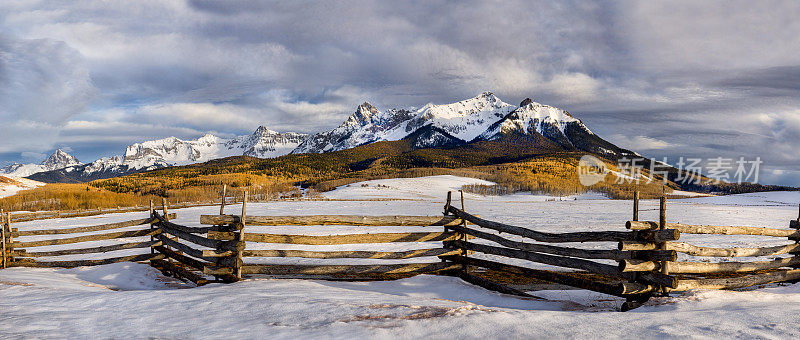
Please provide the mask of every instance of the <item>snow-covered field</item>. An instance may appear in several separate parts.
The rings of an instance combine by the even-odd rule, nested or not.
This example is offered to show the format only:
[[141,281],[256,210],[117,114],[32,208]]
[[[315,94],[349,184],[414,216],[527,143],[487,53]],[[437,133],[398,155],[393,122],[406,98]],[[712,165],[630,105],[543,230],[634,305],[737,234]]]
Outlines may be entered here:
[[[391,282],[341,282],[255,278],[232,284],[214,284],[186,290],[187,285],[162,276],[145,264],[125,263],[72,269],[11,268],[0,271],[0,338],[215,338],[226,337],[253,338],[410,338],[443,336],[463,338],[591,338],[608,337],[797,338],[800,334],[800,284],[770,285],[744,291],[695,291],[652,300],[648,305],[627,313],[615,312],[622,300],[581,290],[547,290],[530,292],[543,300],[518,298],[481,289],[454,278],[425,275]],[[368,200],[277,202],[248,204],[248,215],[352,214],[357,215],[440,215],[446,193],[474,180],[444,176],[432,178],[385,180],[352,185],[325,194],[332,198]],[[564,200],[521,194],[503,197],[480,197],[466,194],[466,209],[487,218],[543,231],[624,230],[624,222],[630,218],[631,202],[583,197]],[[800,192],[693,198],[669,201],[668,221],[698,224],[739,225],[785,228],[797,215]],[[323,234],[427,230],[431,228],[325,226],[321,227],[251,227],[247,230],[286,233]],[[98,224],[144,217],[147,213],[125,213],[59,220],[32,221],[13,225],[22,229],[43,229]],[[786,244],[786,240],[752,236],[717,236],[683,235],[680,240],[701,245],[763,246],[767,244]],[[401,245],[388,249],[380,245],[320,246],[290,246],[295,249],[397,250],[437,246],[436,242]],[[218,207],[198,207],[175,210],[178,224],[199,226],[199,215],[218,213]],[[399,260],[325,260],[284,258],[258,260],[273,263],[391,263]],[[642,219],[657,219],[657,210],[642,211]],[[138,253],[141,249],[107,253],[107,257]],[[642,209],[655,209],[657,201],[642,202]],[[586,244],[582,247],[609,248],[609,244]],[[239,205],[226,207],[227,213],[238,213]],[[290,248],[286,246],[263,244],[259,247]],[[80,244],[86,248],[106,241]],[[378,201],[388,196],[402,200]]]
[[24,178],[22,178],[6,175],[2,175],[4,176],[0,176],[0,198],[11,196],[17,194],[19,191],[33,188],[44,185],[45,183],[40,182]]

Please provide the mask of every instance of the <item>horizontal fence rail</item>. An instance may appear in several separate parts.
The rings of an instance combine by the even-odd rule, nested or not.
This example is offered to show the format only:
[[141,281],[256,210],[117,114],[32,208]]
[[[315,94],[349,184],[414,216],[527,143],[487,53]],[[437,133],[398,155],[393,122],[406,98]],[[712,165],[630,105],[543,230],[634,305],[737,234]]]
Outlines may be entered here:
[[420,257],[443,256],[456,255],[461,252],[458,251],[440,248],[433,248],[429,249],[420,249],[416,250],[392,252],[378,251],[314,251],[292,250],[243,250],[243,257],[293,257],[306,258],[329,259],[354,258],[362,259],[406,259]]
[[[297,225],[305,226],[324,225],[374,226],[442,226],[453,222],[457,219],[452,216],[369,216],[347,215],[307,215],[303,216],[247,216],[245,220],[246,224],[250,226],[274,226]],[[201,224],[221,225],[239,223],[242,219],[238,216],[230,215],[201,215]]]
[[[667,223],[666,228],[675,229],[682,233],[691,234],[704,234],[727,235],[742,235],[765,236],[780,237],[784,238],[789,237],[800,237],[800,231],[788,229],[783,229],[737,226],[722,226],[700,225],[693,225],[677,223]],[[658,222],[642,221],[627,221],[626,228],[633,230],[649,230],[657,228]]]
[[[155,217],[146,218],[91,226],[51,229],[18,230],[18,228],[11,228],[7,218],[3,226],[4,255],[3,267],[62,267],[66,268],[82,266],[90,266],[132,261],[136,262],[163,259],[164,255],[151,253],[95,259],[65,260],[58,260],[60,256],[83,255],[98,255],[116,251],[142,249],[149,249],[162,243],[154,240],[131,242],[126,240],[130,238],[136,238],[159,235],[160,230],[150,228],[150,224],[156,222]],[[117,241],[121,242],[116,244],[88,247],[82,247],[54,250],[35,250],[42,247],[69,245],[101,241]],[[15,241],[15,237],[29,237],[58,236],[86,233],[96,233],[94,234],[29,241]],[[143,229],[120,231],[112,231],[117,229],[137,227],[142,225]],[[40,258],[49,258],[41,262]],[[48,260],[55,257],[57,260]],[[111,231],[97,234],[104,231]]]
[[420,263],[377,265],[279,265],[267,264],[261,265],[247,264],[242,267],[242,273],[247,274],[289,275],[349,275],[372,274],[410,274],[433,273],[448,270],[456,269],[458,266],[451,263],[443,262],[437,262],[433,263]]
[[296,235],[254,233],[245,233],[244,240],[248,242],[293,244],[312,245],[331,245],[352,244],[375,243],[416,242],[440,241],[455,240],[457,234],[450,232],[410,232],[406,233],[389,233],[355,234],[330,235],[320,236]]
[[[688,243],[680,242],[666,242],[666,249],[693,256],[708,257],[752,257],[780,255],[800,251],[800,245],[796,243],[787,245],[767,247],[759,247],[751,248],[741,247],[721,248],[696,246]],[[645,250],[653,250],[654,246],[652,244],[636,242],[625,242],[620,244],[620,250],[640,251]]]
[[458,209],[453,206],[447,206],[447,211],[463,219],[479,226],[485,228],[529,238],[536,241],[542,242],[561,243],[584,242],[632,241],[642,239],[651,240],[655,242],[673,241],[679,239],[680,233],[676,230],[672,229],[662,230],[644,230],[636,233],[619,231],[585,232],[563,233],[558,234],[534,231],[529,229],[497,222],[486,220],[470,214]]

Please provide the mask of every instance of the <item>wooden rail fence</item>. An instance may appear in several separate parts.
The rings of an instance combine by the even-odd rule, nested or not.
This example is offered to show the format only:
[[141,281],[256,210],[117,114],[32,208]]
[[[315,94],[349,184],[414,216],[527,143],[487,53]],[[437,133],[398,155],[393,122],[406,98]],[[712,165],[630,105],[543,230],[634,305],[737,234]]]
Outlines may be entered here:
[[[219,215],[201,215],[200,226],[191,227],[170,222],[177,216],[168,213],[166,201],[162,201],[161,213],[151,204],[149,218],[91,226],[21,231],[11,227],[11,215],[5,214],[2,220],[2,267],[26,266],[37,267],[71,267],[129,261],[146,261],[166,274],[201,285],[211,282],[235,282],[249,275],[294,276],[334,279],[385,279],[427,273],[454,275],[474,284],[500,292],[525,296],[529,294],[490,280],[480,274],[486,271],[508,273],[626,298],[621,310],[636,308],[655,295],[692,289],[732,289],[767,283],[800,280],[800,217],[790,222],[790,229],[693,225],[667,222],[667,201],[663,197],[659,203],[659,221],[639,221],[639,194],[635,193],[633,219],[625,223],[625,230],[552,233],[485,219],[466,211],[462,192],[460,208],[453,205],[452,194],[448,193],[443,216],[364,216],[342,215],[276,216],[247,216],[247,194],[245,194],[240,215],[223,214],[225,200],[221,205]],[[245,232],[245,226],[335,226],[432,228],[423,232],[391,232],[321,235]],[[681,234],[752,235],[786,238],[791,243],[777,246],[741,248],[718,248],[679,242]],[[424,262],[391,264],[269,264],[253,262],[253,258],[279,258],[283,257],[317,259],[322,263],[332,259],[373,259],[377,260],[432,259]],[[290,249],[292,245],[342,245],[403,243],[408,250],[396,251],[370,250],[343,250],[327,251]],[[150,249],[149,253],[96,259],[52,260],[48,258],[72,255],[92,255],[139,248]],[[697,262],[679,260],[679,252],[684,257],[771,257],[760,261]],[[82,248],[35,250],[40,247],[109,240],[114,243]],[[611,243],[606,249],[585,249],[573,243]],[[567,269],[545,270],[526,267],[526,262]],[[278,249],[258,249],[262,242]],[[20,237],[36,237],[32,240],[18,241]]]
[[[51,229],[20,230],[11,227],[11,217],[8,213],[4,218],[0,231],[2,242],[2,268],[13,267],[70,267],[100,265],[120,262],[157,260],[164,257],[160,254],[140,254],[94,259],[68,260],[58,260],[59,257],[74,255],[96,255],[114,251],[137,249],[148,249],[155,246],[160,246],[161,242],[140,240],[144,237],[158,235],[161,231],[149,229],[149,224],[155,220],[149,218],[82,227]],[[41,250],[39,248],[46,247],[86,243],[86,242],[108,241],[113,244],[77,248]],[[26,241],[19,241],[14,239],[35,235],[36,240]],[[116,231],[123,228],[130,229],[134,227],[141,227],[132,230]],[[83,234],[79,236],[61,237],[71,234]],[[41,236],[55,236],[45,238]]]

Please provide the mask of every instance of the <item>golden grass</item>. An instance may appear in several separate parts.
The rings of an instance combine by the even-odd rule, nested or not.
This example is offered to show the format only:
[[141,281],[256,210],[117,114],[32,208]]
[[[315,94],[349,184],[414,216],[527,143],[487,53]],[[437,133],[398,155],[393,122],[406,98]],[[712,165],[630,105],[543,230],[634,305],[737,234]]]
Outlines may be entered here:
[[[449,175],[478,178],[498,183],[492,186],[464,186],[465,191],[487,195],[506,194],[521,191],[526,191],[557,196],[564,196],[592,191],[603,193],[615,199],[631,199],[635,190],[642,192],[642,198],[654,198],[672,192],[670,186],[665,187],[658,182],[648,184],[618,183],[613,175],[609,175],[606,180],[590,187],[582,186],[578,179],[577,167],[581,154],[570,153],[537,156],[510,163],[453,168],[434,167],[399,169],[380,164],[363,170],[346,172],[328,171],[299,172],[292,175],[284,172],[266,172],[237,169],[250,163],[243,163],[232,168],[198,167],[188,167],[150,172],[92,182],[87,184],[49,184],[42,187],[22,191],[16,195],[0,199],[0,208],[8,211],[75,210],[143,206],[147,206],[152,198],[159,205],[162,197],[166,197],[170,204],[218,203],[223,185],[228,185],[228,197],[233,196],[240,202],[244,190],[248,190],[252,201],[263,201],[301,197],[296,185],[310,186],[309,198],[320,198],[316,193],[328,191],[340,186],[366,180]],[[616,170],[615,166],[609,163],[607,167]]]

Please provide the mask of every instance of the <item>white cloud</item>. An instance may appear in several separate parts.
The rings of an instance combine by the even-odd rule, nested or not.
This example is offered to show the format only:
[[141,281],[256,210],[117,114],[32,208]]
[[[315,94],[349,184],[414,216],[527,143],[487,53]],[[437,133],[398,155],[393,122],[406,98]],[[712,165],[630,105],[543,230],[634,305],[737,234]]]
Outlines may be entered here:
[[609,140],[621,147],[632,150],[650,151],[664,149],[676,146],[665,141],[645,136],[628,136],[616,134],[617,135],[610,135]]

